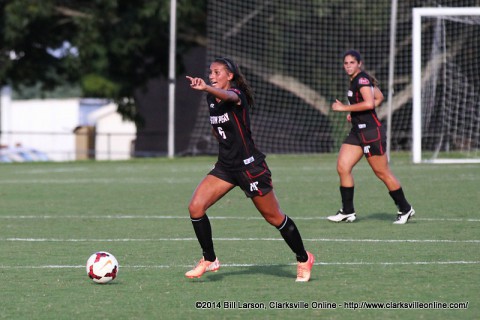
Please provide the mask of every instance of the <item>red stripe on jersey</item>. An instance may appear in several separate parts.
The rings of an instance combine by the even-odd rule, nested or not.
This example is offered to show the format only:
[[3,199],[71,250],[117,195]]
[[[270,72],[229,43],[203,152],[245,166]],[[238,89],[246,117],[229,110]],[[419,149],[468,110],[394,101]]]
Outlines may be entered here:
[[237,93],[235,94],[240,95],[241,94],[240,90],[239,90],[236,88],[230,88],[226,91],[231,91]]
[[[380,138],[379,147],[381,155],[385,154],[384,153],[384,152],[381,139]],[[381,137],[380,129],[378,128],[377,127],[378,135]]]
[[236,114],[234,112],[233,114],[234,118],[241,136],[244,146],[244,147],[247,152],[247,156],[249,155],[248,150],[247,144],[245,140],[245,137],[240,125],[240,122]]
[[374,119],[378,127],[381,127],[381,123],[378,119],[373,111],[371,111],[372,118]]

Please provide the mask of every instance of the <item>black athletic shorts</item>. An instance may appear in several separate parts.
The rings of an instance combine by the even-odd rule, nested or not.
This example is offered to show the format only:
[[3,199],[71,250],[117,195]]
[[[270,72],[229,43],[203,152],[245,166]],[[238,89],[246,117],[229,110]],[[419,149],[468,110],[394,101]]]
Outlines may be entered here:
[[260,165],[252,167],[242,171],[229,171],[222,167],[220,164],[216,163],[214,168],[208,174],[240,187],[243,190],[247,197],[251,198],[257,196],[262,196],[267,194],[273,189],[271,176],[271,172],[264,160]]
[[355,132],[352,129],[349,134],[342,143],[348,144],[355,145],[362,147],[365,157],[370,157],[376,155],[381,155],[385,154],[386,150],[386,132],[384,126],[371,129],[366,129]]

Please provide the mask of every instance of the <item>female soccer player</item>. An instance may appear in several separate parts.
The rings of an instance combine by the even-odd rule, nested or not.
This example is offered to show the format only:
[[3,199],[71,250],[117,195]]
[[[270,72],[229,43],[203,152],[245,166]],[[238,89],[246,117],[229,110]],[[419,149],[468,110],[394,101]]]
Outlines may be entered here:
[[214,167],[199,184],[194,192],[189,205],[189,211],[194,230],[203,252],[203,256],[195,267],[184,275],[189,278],[199,278],[207,271],[217,271],[220,265],[213,246],[211,226],[205,211],[236,186],[240,187],[251,200],[267,222],[276,227],[288,245],[295,254],[298,262],[296,282],[305,282],[309,280],[315,256],[305,250],[301,236],[293,220],[282,212],[272,186],[271,173],[265,161],[265,155],[257,149],[252,138],[250,127],[249,109],[254,105],[254,99],[252,90],[237,65],[229,58],[217,58],[210,64],[209,86],[203,79],[187,76],[192,89],[206,92],[211,124],[213,133],[218,141],[219,149],[218,159]]
[[393,224],[404,224],[416,213],[406,199],[400,183],[390,170],[385,152],[386,142],[386,133],[374,110],[383,100],[381,92],[374,84],[374,78],[362,70],[362,61],[359,52],[351,49],[344,54],[344,69],[350,80],[350,86],[348,92],[349,105],[345,105],[337,99],[332,105],[332,111],[351,113],[346,117],[352,124],[351,130],[341,146],[337,161],[337,169],[340,179],[340,191],[342,202],[342,207],[334,216],[329,216],[328,220],[335,222],[353,222],[356,218],[353,201],[354,195],[354,179],[352,173],[353,168],[364,155],[376,175],[386,186],[399,211]]

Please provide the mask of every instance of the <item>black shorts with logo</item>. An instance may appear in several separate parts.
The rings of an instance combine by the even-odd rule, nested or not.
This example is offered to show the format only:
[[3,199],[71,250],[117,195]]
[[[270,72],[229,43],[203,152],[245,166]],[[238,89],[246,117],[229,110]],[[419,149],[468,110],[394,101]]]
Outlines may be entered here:
[[213,169],[208,174],[240,187],[243,190],[247,197],[251,198],[257,196],[263,196],[270,192],[273,188],[270,169],[265,161],[264,161],[258,165],[249,167],[242,171],[228,171],[218,163],[216,163]]
[[381,155],[385,154],[386,150],[386,132],[384,127],[369,128],[358,131],[351,130],[349,134],[342,143],[356,145],[362,147],[365,157],[370,157],[376,155]]

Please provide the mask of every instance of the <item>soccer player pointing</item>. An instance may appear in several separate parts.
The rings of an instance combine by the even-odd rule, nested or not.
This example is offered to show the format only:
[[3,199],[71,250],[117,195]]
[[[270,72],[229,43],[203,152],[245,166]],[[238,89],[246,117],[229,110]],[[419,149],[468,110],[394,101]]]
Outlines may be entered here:
[[217,271],[220,265],[215,253],[213,243],[211,225],[206,212],[209,208],[235,187],[239,186],[251,200],[267,222],[276,227],[288,245],[295,254],[298,262],[296,282],[305,282],[309,280],[311,271],[314,261],[314,256],[305,250],[301,236],[293,220],[284,214],[281,210],[273,189],[270,170],[265,161],[265,155],[255,146],[250,128],[250,120],[249,111],[254,103],[252,90],[238,67],[230,58],[217,58],[210,64],[209,85],[203,79],[186,76],[192,89],[206,92],[212,130],[219,144],[218,159],[214,167],[199,184],[194,192],[189,205],[189,211],[194,230],[203,252],[203,256],[197,265],[184,275],[189,278],[198,278],[208,271]]
[[354,50],[349,50],[344,55],[344,69],[350,80],[350,86],[348,92],[349,105],[344,105],[339,99],[331,105],[332,111],[343,112],[349,112],[347,119],[351,122],[352,128],[348,135],[342,143],[337,160],[337,169],[340,179],[340,191],[342,202],[342,207],[334,216],[329,216],[328,220],[335,222],[353,222],[356,218],[353,201],[354,195],[354,181],[352,173],[353,168],[364,155],[375,174],[386,186],[399,211],[396,219],[395,224],[404,224],[416,213],[406,199],[401,185],[390,169],[385,151],[386,143],[386,131],[378,119],[374,108],[380,105],[383,100],[383,95],[375,84],[375,79],[362,70],[362,62],[360,54]]

